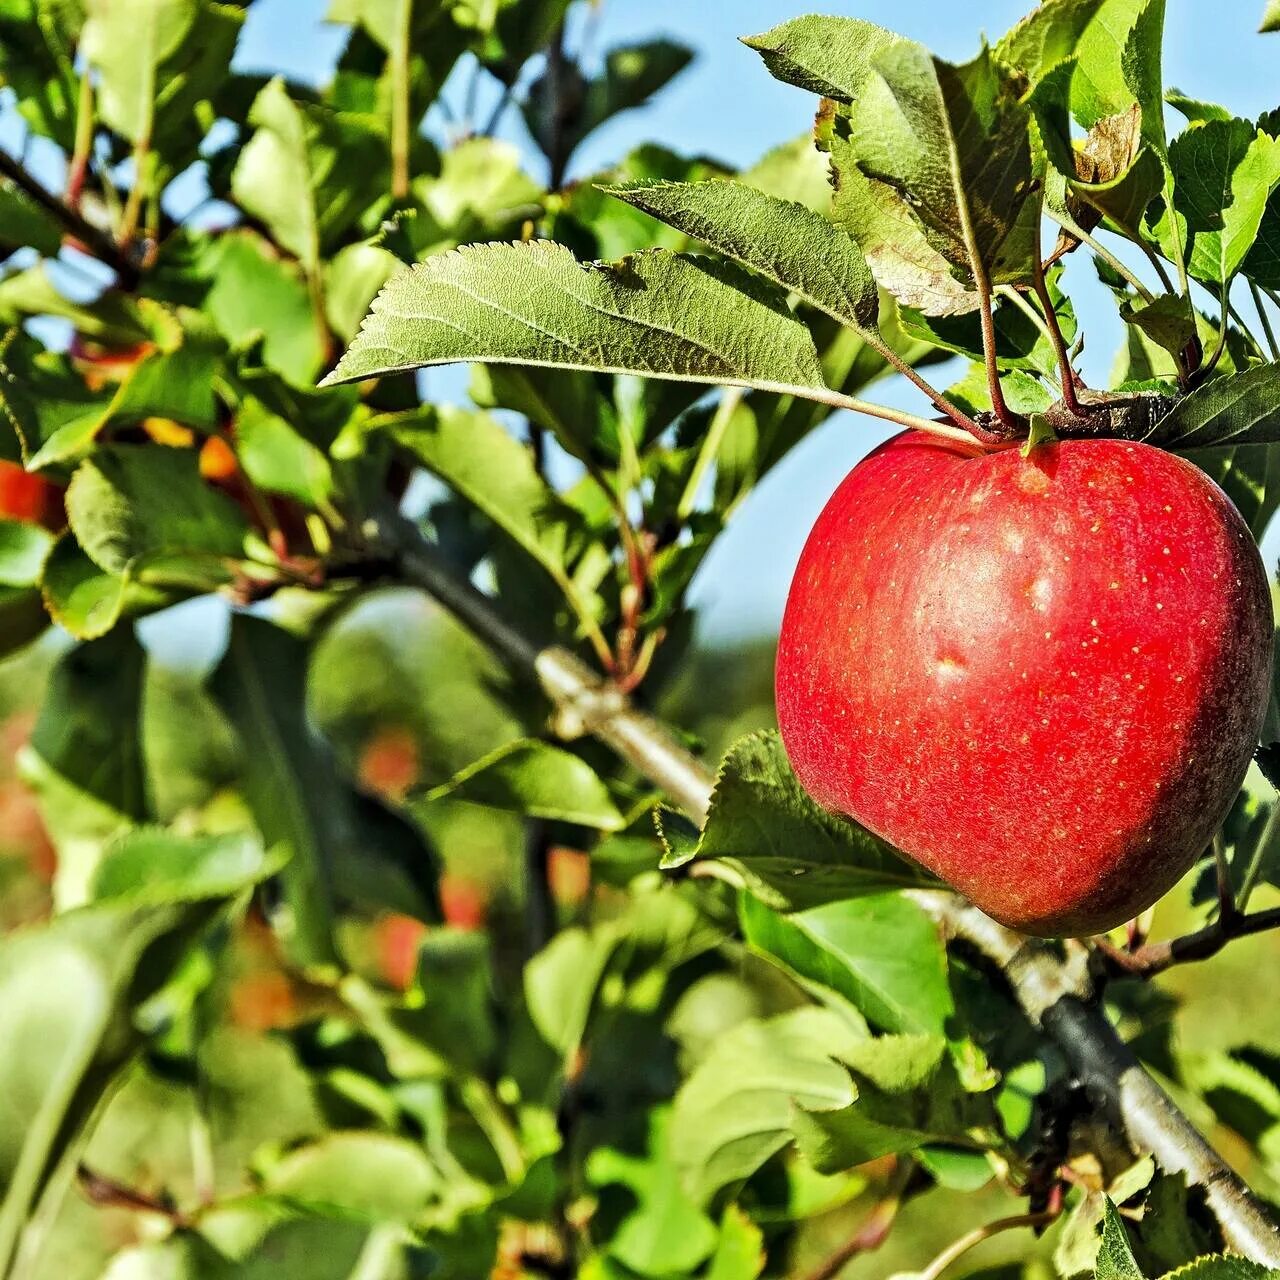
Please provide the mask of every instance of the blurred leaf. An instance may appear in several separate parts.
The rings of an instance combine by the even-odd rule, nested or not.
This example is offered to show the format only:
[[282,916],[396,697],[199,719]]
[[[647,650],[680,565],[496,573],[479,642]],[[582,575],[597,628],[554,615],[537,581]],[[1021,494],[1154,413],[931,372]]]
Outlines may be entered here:
[[429,799],[452,798],[545,819],[575,823],[605,831],[618,831],[627,824],[602,781],[584,759],[562,748],[536,739],[523,739],[497,749],[429,793]]
[[93,874],[89,899],[95,901],[122,899],[151,904],[234,896],[245,885],[256,883],[279,870],[285,859],[274,851],[265,853],[258,838],[242,832],[200,837],[178,835],[162,827],[138,827],[126,831],[108,846]]
[[853,102],[868,78],[877,55],[902,41],[902,37],[868,22],[853,18],[810,15],[785,22],[759,35],[743,38],[743,43],[760,54],[767,68],[775,78],[840,102]]
[[41,585],[44,604],[53,620],[77,639],[90,640],[106,635],[122,617],[152,611],[172,602],[173,596],[160,587],[144,585],[133,579],[131,570],[118,574],[102,569],[87,556],[69,531],[57,540],[45,565]]
[[697,1268],[716,1247],[716,1227],[685,1194],[669,1154],[669,1109],[660,1106],[649,1111],[647,1144],[643,1154],[634,1155],[609,1147],[597,1147],[587,1158],[584,1174],[589,1184],[600,1189],[607,1209],[608,1188],[615,1183],[626,1188],[634,1198],[634,1206],[613,1229],[606,1247],[607,1253],[632,1271],[647,1276],[686,1274]]
[[589,597],[571,576],[568,562],[585,535],[579,514],[564,502],[537,472],[530,449],[517,441],[489,414],[445,406],[424,408],[404,415],[372,420],[370,428],[386,429],[427,468],[478,509],[548,573],[580,617],[590,616]]
[[438,1192],[440,1178],[419,1146],[399,1136],[367,1132],[334,1133],[287,1154],[265,1173],[264,1189],[320,1211],[333,1206],[376,1222],[387,1218],[408,1221],[417,1217]]
[[746,282],[707,262],[655,251],[609,266],[581,266],[565,249],[545,241],[524,245],[488,245],[444,255],[396,276],[380,294],[360,334],[323,385],[437,364],[471,360],[506,361],[580,369],[638,373],[654,377],[763,386],[776,392],[825,389],[810,335],[779,301],[747,290]]
[[[531,133],[543,151],[560,166],[584,138],[617,114],[643,105],[686,67],[694,56],[688,48],[672,41],[661,39],[612,48],[605,55],[603,73],[584,83],[575,67],[572,74],[580,81],[567,94],[560,84],[565,72],[558,80],[544,74],[531,85],[523,111]],[[574,102],[574,109],[566,116],[562,101],[555,100],[560,95]]]
[[645,211],[747,267],[862,333],[875,332],[879,307],[877,286],[855,242],[824,218],[795,203],[773,198],[740,183],[720,181],[697,183],[653,183],[605,187],[607,193]]
[[291,857],[280,877],[287,913],[279,928],[298,964],[321,965],[335,961],[333,909],[326,857],[322,783],[329,771],[305,719],[306,645],[264,619],[238,615],[233,620],[227,652],[211,681],[212,692],[236,729],[247,764],[241,785],[266,847],[287,849]]
[[1280,0],[1268,0],[1259,29],[1260,33],[1267,33],[1280,30]]
[[[366,241],[343,247],[325,265],[325,305],[328,322],[335,332],[348,343],[354,338],[373,300],[386,282],[403,265],[394,254],[374,243]],[[320,360],[317,346],[317,359],[309,366],[310,372],[303,378],[290,379],[300,382],[310,381],[318,371]],[[300,300],[306,305],[305,289]]]
[[[696,1203],[706,1204],[720,1189],[743,1181],[791,1140],[794,1108],[798,1105],[812,1111],[848,1107],[858,1095],[848,1071],[831,1059],[858,1037],[843,1020],[824,1010],[806,1007],[763,1021],[749,1020],[726,1032],[681,1086],[674,1103],[670,1132],[672,1157]],[[742,1106],[743,1097],[751,1097],[751,1107]]]
[[257,129],[241,152],[231,179],[234,196],[244,209],[267,225],[277,242],[298,258],[316,288],[320,278],[322,255],[386,186],[386,148],[376,133],[357,117],[339,116],[314,105],[297,103],[290,97],[283,80],[276,77],[256,97],[248,121]]
[[480,240],[502,238],[520,230],[521,223],[538,217],[546,193],[522,168],[520,151],[510,143],[481,137],[466,139],[443,153],[438,176],[418,178],[413,189],[442,234],[434,249]]
[[99,451],[77,468],[67,492],[68,518],[77,540],[91,560],[108,573],[137,575],[145,581],[206,589],[228,579],[231,563],[243,556],[247,524],[238,506],[202,481],[194,451],[119,444]]
[[975,1141],[975,1132],[990,1128],[995,1116],[988,1097],[966,1093],[956,1077],[941,1037],[899,1036],[868,1041],[841,1055],[853,1069],[858,1092],[857,1100],[844,1110],[801,1111],[794,1119],[798,1148],[819,1172],[837,1172],[889,1154],[910,1152],[930,1142],[950,1142],[967,1145]]
[[[83,54],[99,74],[96,87],[97,107],[103,123],[136,145],[162,150],[175,131],[187,124],[196,103],[212,95],[228,71],[243,16],[234,6],[198,0],[82,0],[87,15],[82,36]],[[193,134],[192,151],[201,134]]]
[[90,879],[107,840],[150,814],[140,732],[144,653],[131,631],[122,627],[111,635],[78,646],[65,653],[53,670],[35,729],[20,761],[23,776],[39,797],[50,832],[60,852],[55,895],[61,907],[75,906],[86,900]]
[[16,434],[19,447],[4,451],[7,460],[29,462],[44,451],[46,442],[60,438],[91,439],[111,397],[107,393],[90,391],[83,379],[72,369],[65,356],[43,351],[35,340],[16,328],[0,342],[0,408]]
[[722,762],[709,813],[696,846],[669,849],[663,865],[676,868],[694,859],[715,858],[726,861],[760,900],[782,909],[928,883],[925,875],[884,842],[852,822],[824,811],[809,799],[790,769],[777,732],[764,732],[739,740]]
[[236,456],[249,479],[259,489],[293,498],[311,508],[330,502],[335,496],[334,476],[328,456],[296,430],[290,422],[268,408],[256,397],[248,396],[241,401],[235,427]]
[[[260,334],[264,362],[294,384],[311,386],[325,358],[307,286],[295,265],[281,259],[265,241],[247,229],[236,229],[221,235],[208,255],[212,283],[203,305],[220,334],[236,348],[246,347]],[[329,271],[335,270],[338,259],[334,259]]]
[[898,895],[886,894],[835,903],[781,916],[748,895],[740,901],[745,940],[806,980],[826,986],[846,997],[873,1025],[890,1032],[942,1034],[953,1009],[947,978],[945,951],[935,926],[917,905]]
[[53,535],[41,526],[25,521],[0,519],[0,655],[6,655],[18,649],[43,632],[47,624],[39,584],[54,541]]
[[78,81],[75,66],[75,48],[83,21],[83,11],[79,6],[42,4],[39,0],[9,0],[0,6],[0,84],[12,89],[22,118],[35,131],[54,139],[69,152],[74,142]]
[[719,1224],[719,1241],[706,1273],[706,1280],[757,1280],[766,1266],[763,1232],[740,1207],[731,1204],[726,1207]]
[[117,290],[105,291],[92,301],[76,302],[69,300],[58,288],[50,276],[47,263],[41,263],[0,279],[0,323],[15,324],[35,316],[50,316],[69,321],[81,335],[112,347],[124,347],[150,341],[155,337],[151,321],[159,321],[153,304],[149,309],[145,300],[137,300]]
[[[612,408],[598,390],[595,375],[580,371],[505,364],[471,366],[470,398],[480,407],[510,409],[525,415],[536,427],[552,431],[566,450],[577,458],[590,459],[603,444],[607,424]],[[616,435],[616,424],[610,433]]]
[[44,257],[56,257],[62,245],[62,227],[44,208],[35,203],[20,190],[8,182],[0,182],[0,252],[11,252],[28,246]]
[[526,966],[524,972],[524,992],[530,1018],[546,1043],[567,1057],[581,1041],[604,972],[619,942],[617,934],[604,928],[591,931],[580,928],[562,930]]
[[776,199],[795,201],[814,212],[825,215],[831,207],[831,186],[828,166],[824,156],[815,146],[811,132],[771,148],[753,165],[739,174],[737,181]]
[[46,926],[17,936],[0,945],[0,990],[10,1034],[0,1052],[0,1187],[5,1195],[0,1210],[0,1269],[9,1267],[21,1228],[42,1189],[56,1174],[118,1066],[126,1060],[138,1041],[131,1014],[168,979],[176,954],[175,945],[190,938],[205,923],[222,899],[250,887],[267,869],[260,859],[256,864],[241,863],[238,878],[224,867],[221,876],[201,875],[196,864],[188,867],[188,877],[172,876],[163,900],[149,905],[146,890],[139,894],[126,884],[113,899],[67,913]]

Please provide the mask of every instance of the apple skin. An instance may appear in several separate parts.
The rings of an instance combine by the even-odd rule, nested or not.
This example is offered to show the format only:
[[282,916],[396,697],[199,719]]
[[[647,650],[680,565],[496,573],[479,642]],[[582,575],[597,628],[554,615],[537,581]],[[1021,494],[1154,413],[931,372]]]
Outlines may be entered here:
[[1171,888],[1205,849],[1238,791],[1258,739],[1268,701],[1273,631],[1270,591],[1257,546],[1227,496],[1191,463],[1149,446],[1115,440],[1076,440],[990,453],[921,433],[891,439],[853,469],[821,513],[798,563],[782,625],[776,671],[777,710],[785,748],[801,784],[821,806],[851,817],[945,880],[997,921],[1041,936],[1083,936],[1108,930],[1138,914]]

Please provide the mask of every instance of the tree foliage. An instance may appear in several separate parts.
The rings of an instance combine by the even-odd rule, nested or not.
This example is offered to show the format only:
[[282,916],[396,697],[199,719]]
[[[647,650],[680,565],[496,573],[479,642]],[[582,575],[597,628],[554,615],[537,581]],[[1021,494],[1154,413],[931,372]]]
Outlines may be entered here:
[[[869,1274],[1064,1277],[1258,1277],[1182,1168],[1157,1167],[1076,1081],[1060,1045],[1017,1004],[998,965],[937,926],[938,885],[879,838],[808,801],[771,731],[766,652],[696,653],[688,589],[733,513],[796,445],[841,407],[969,440],[1117,433],[1184,453],[1218,479],[1260,537],[1279,504],[1280,121],[1167,94],[1186,122],[1169,137],[1160,67],[1162,0],[1051,0],[961,65],[857,18],[800,17],[746,40],[770,74],[817,97],[815,130],[739,173],[695,153],[646,144],[593,175],[572,168],[579,143],[685,71],[690,52],[661,38],[590,55],[571,0],[333,0],[344,46],[327,84],[245,73],[235,59],[250,0],[0,0],[0,80],[23,133],[22,158],[0,152],[0,640],[6,708],[41,705],[0,794],[37,798],[50,846],[42,863],[0,867],[0,1278],[391,1280],[489,1275],[725,1280],[835,1272],[877,1248]],[[1105,1008],[1132,1048],[1269,1199],[1280,1199],[1280,1030],[1272,1018],[1210,1036],[1169,990],[1115,977]],[[664,738],[720,763],[705,821],[693,828],[658,766],[614,755],[596,707],[557,696],[554,673],[581,659],[616,712],[626,694],[684,726]],[[1254,771],[1221,833],[1231,903],[1279,882],[1276,791]],[[1071,279],[1094,271],[1114,296],[1126,333],[1112,390],[1075,396]],[[1205,864],[1161,917],[1193,927],[1223,907]],[[910,377],[926,407],[908,415],[862,398],[891,371]],[[470,363],[463,404],[409,371]],[[173,637],[207,661],[172,661]],[[493,136],[520,118],[520,147]],[[990,1233],[1005,1251],[968,1255]]]

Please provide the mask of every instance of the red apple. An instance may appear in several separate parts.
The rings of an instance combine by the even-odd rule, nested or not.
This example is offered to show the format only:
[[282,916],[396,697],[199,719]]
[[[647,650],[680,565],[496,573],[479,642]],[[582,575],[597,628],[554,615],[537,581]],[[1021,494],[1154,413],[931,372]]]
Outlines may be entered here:
[[892,439],[853,469],[818,518],[795,573],[780,637],[776,681],[778,716],[787,753],[802,784],[820,804],[857,820],[944,879],[994,918],[1028,933],[1075,937],[1107,930],[1136,915],[1168,890],[1202,853],[1238,791],[1262,726],[1270,684],[1273,609],[1260,555],[1242,519],[1222,491],[1192,464],[1150,446],[1114,440],[1073,441],[991,453],[910,432]]

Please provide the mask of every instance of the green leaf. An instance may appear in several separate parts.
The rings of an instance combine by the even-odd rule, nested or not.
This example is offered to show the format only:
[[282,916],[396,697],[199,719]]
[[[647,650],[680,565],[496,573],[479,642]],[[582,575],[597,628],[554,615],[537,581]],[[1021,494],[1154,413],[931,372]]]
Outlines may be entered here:
[[478,761],[429,793],[428,799],[450,798],[550,820],[569,822],[606,831],[619,831],[626,823],[601,779],[582,758],[563,748],[534,739],[525,739],[510,743]]
[[832,989],[850,1001],[873,1025],[887,1032],[942,1035],[953,1008],[948,982],[945,951],[936,927],[918,906],[897,894],[882,894],[813,908],[788,915],[777,914],[751,896],[741,898],[740,911],[745,939],[753,948],[774,959],[803,979]]
[[879,53],[902,41],[902,37],[866,21],[842,17],[809,15],[785,22],[759,35],[743,38],[742,42],[759,53],[771,74],[777,79],[840,102],[853,102],[871,72],[871,65]]
[[775,199],[738,182],[720,181],[697,183],[651,183],[605,187],[604,191],[646,212],[755,271],[838,320],[865,334],[875,330],[879,307],[877,285],[856,243],[826,219],[791,201]]
[[[296,265],[281,259],[264,239],[246,229],[235,229],[220,236],[209,256],[212,284],[202,305],[218,331],[233,347],[244,348],[261,336],[263,359],[267,365],[298,386],[311,386],[325,358],[307,286]],[[330,273],[336,269],[337,257],[330,263]]]
[[386,149],[378,134],[359,118],[333,114],[318,106],[298,104],[290,97],[282,79],[275,78],[257,95],[248,119],[257,129],[239,155],[231,180],[233,196],[245,210],[265,223],[278,243],[298,258],[313,283],[319,280],[323,253],[385,189]]
[[[1018,370],[1037,372],[1053,377],[1057,374],[1056,355],[1042,328],[1021,308],[1003,298],[994,309],[993,318],[997,364],[1001,371]],[[975,361],[982,361],[982,336],[977,314],[930,317],[904,306],[899,313],[905,333],[941,348],[965,355]],[[1077,331],[1076,317],[1070,301],[1060,290],[1056,278],[1050,277],[1049,289],[1060,328],[1067,342],[1073,341]]]
[[1197,330],[1195,318],[1184,298],[1170,294],[1162,294],[1150,303],[1138,305],[1130,304],[1122,308],[1122,315],[1127,322],[1136,326],[1162,349],[1175,356],[1179,355],[1196,335]]
[[655,250],[612,265],[583,267],[562,247],[545,241],[520,245],[487,245],[446,254],[396,276],[381,292],[358,337],[322,386],[442,363],[479,360],[639,374],[660,378],[751,386],[786,393],[826,390],[809,331],[778,301],[737,285],[747,282],[708,262]]
[[850,141],[862,172],[892,187],[909,206],[930,244],[966,281],[978,270],[995,282],[1018,283],[1030,278],[1031,232],[1023,212],[1037,209],[1029,133],[1030,107],[1022,100],[1018,83],[984,50],[973,61],[958,67],[934,58],[918,44],[901,41],[878,55],[873,70],[849,118]]
[[1102,1241],[1096,1262],[1095,1280],[1145,1280],[1133,1255],[1122,1219],[1111,1200],[1107,1199],[1104,1205]]
[[196,107],[214,94],[226,78],[244,16],[236,7],[207,0],[85,0],[86,19],[81,47],[89,63],[97,70],[96,105],[102,122],[133,143],[164,154],[175,170],[191,162],[205,131],[194,117]]
[[137,827],[126,831],[107,847],[92,876],[90,901],[124,899],[149,905],[235,896],[245,885],[257,883],[278,871],[284,860],[278,852],[266,853],[257,837],[238,832],[207,836],[183,836],[162,827]]
[[1265,364],[1211,380],[1181,399],[1148,433],[1146,441],[1166,448],[1183,451],[1280,441],[1280,365]]
[[763,1232],[738,1205],[731,1204],[726,1206],[719,1225],[719,1240],[706,1272],[705,1280],[757,1280],[764,1270],[767,1261]]
[[123,628],[112,635],[77,646],[66,653],[54,668],[31,740],[20,756],[21,773],[40,798],[42,811],[60,856],[54,897],[65,908],[85,902],[91,876],[107,840],[150,814],[141,733],[144,653],[131,631]]
[[926,884],[927,877],[884,842],[856,824],[819,808],[804,792],[789,765],[777,732],[751,734],[734,745],[722,762],[706,822],[695,846],[675,850],[669,844],[663,867],[676,868],[696,859],[724,860],[762,901],[781,909]]
[[212,692],[234,726],[249,765],[240,783],[266,847],[287,849],[290,857],[280,879],[288,912],[280,927],[297,963],[319,966],[336,960],[326,838],[333,834],[323,815],[330,769],[305,719],[306,645],[263,619],[239,615],[234,618],[226,655],[211,679]]
[[976,1141],[975,1134],[991,1126],[994,1114],[989,1097],[966,1093],[955,1074],[940,1036],[890,1036],[868,1041],[845,1050],[840,1057],[852,1067],[858,1092],[857,1101],[842,1110],[800,1111],[793,1120],[800,1151],[819,1172],[836,1173],[884,1155],[909,1153],[928,1143],[947,1142],[968,1145]]
[[439,1196],[442,1180],[419,1145],[397,1135],[357,1131],[331,1134],[282,1156],[264,1175],[264,1189],[322,1212],[335,1207],[371,1221],[386,1219],[409,1221],[416,1218]]
[[[1271,192],[1280,184],[1280,139],[1273,138],[1243,119],[1211,120],[1183,131],[1169,147],[1169,162],[1174,176],[1174,206],[1179,218],[1179,233],[1184,239],[1187,268],[1195,279],[1218,284],[1228,282],[1242,265],[1257,236]],[[1172,256],[1171,240],[1174,232],[1167,213],[1154,228],[1167,252]]]
[[68,488],[66,502],[71,529],[88,557],[107,573],[135,575],[146,582],[207,589],[230,578],[230,563],[242,557],[248,525],[238,506],[204,483],[200,475],[195,451],[120,444],[97,452],[78,467]]
[[1232,119],[1232,114],[1227,108],[1220,105],[1191,97],[1175,88],[1170,88],[1164,93],[1165,101],[1175,108],[1191,123],[1200,123],[1210,120],[1226,121]]
[[594,613],[589,591],[574,580],[569,567],[572,551],[585,535],[580,514],[557,496],[534,466],[532,453],[488,414],[443,406],[436,408],[425,406],[422,410],[373,420],[370,427],[389,430],[419,461],[486,516],[549,574],[581,619]]
[[313,508],[331,501],[335,495],[333,470],[328,455],[304,436],[285,418],[274,412],[254,396],[247,396],[241,402],[236,420],[235,452],[240,464],[253,484],[262,490],[287,496]]
[[1259,29],[1260,33],[1266,33],[1280,31],[1280,0],[1268,0]]
[[62,227],[43,207],[36,204],[20,190],[7,182],[0,182],[0,254],[28,247],[46,257],[57,257],[62,243]]
[[847,136],[837,132],[825,144],[831,158],[832,198],[831,219],[856,241],[879,285],[903,304],[935,317],[972,312],[979,305],[976,291],[958,279],[947,259],[933,247],[911,209],[894,188],[865,174],[859,167],[857,151]]
[[65,533],[55,544],[45,565],[41,584],[44,603],[52,619],[79,640],[95,639],[108,633],[122,617],[149,612],[173,602],[174,596],[161,588],[141,584],[132,579],[130,573],[116,574],[102,569],[89,558],[70,533]]
[[1276,1275],[1276,1271],[1256,1262],[1234,1255],[1216,1255],[1199,1258],[1170,1272],[1163,1280],[1234,1280],[1265,1280]]
[[993,51],[999,61],[1024,73],[1033,83],[1039,81],[1048,71],[1074,55],[1081,37],[1107,0],[1043,0],[1032,12],[1022,19],[995,44]]
[[1105,0],[1076,45],[1077,66],[1071,89],[1072,114],[1088,129],[1101,119],[1127,111],[1135,101],[1140,106],[1143,137],[1162,157],[1165,151],[1161,64],[1164,0]]
[[793,1113],[798,1105],[809,1111],[837,1110],[851,1105],[857,1094],[848,1070],[832,1059],[860,1038],[845,1021],[825,1010],[804,1007],[767,1020],[747,1020],[724,1034],[681,1086],[674,1103],[671,1131],[671,1153],[693,1198],[705,1205],[720,1189],[743,1181],[792,1140]]
[[648,1114],[647,1143],[642,1153],[634,1155],[609,1146],[596,1147],[586,1158],[584,1173],[588,1183],[602,1192],[601,1199],[608,1205],[610,1187],[625,1187],[633,1206],[612,1231],[606,1247],[608,1254],[636,1273],[645,1276],[686,1275],[698,1268],[716,1246],[716,1232],[713,1223],[684,1192],[669,1152],[670,1112],[666,1107],[654,1107]]
[[98,71],[97,107],[105,124],[132,142],[151,139],[157,94],[160,87],[159,68],[179,49],[194,21],[198,6],[195,0],[83,0],[87,16],[82,35],[84,55]]

